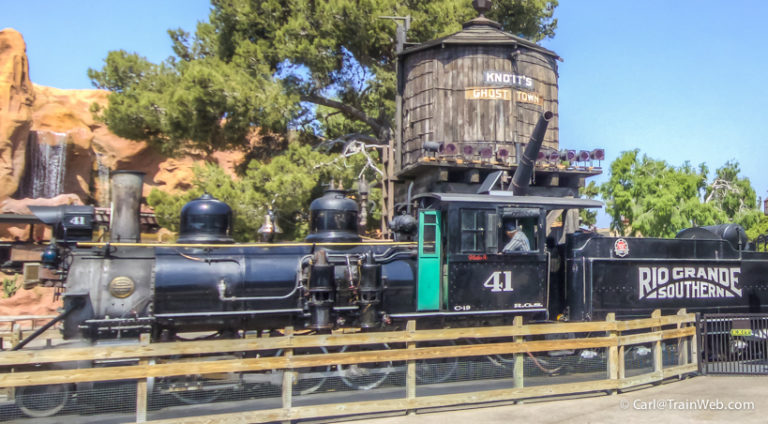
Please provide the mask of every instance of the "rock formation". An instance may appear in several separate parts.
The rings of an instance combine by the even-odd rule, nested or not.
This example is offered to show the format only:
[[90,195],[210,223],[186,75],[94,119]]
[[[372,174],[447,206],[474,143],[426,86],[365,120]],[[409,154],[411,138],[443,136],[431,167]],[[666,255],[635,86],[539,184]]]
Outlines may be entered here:
[[[217,152],[208,157],[194,152],[175,158],[165,157],[145,142],[124,139],[110,132],[104,124],[96,120],[90,110],[92,104],[107,105],[108,92],[101,90],[65,90],[33,84],[30,80],[25,44],[21,34],[12,29],[2,29],[0,33],[0,213],[7,198],[50,198],[63,194],[75,195],[83,203],[107,206],[109,170],[136,170],[145,172],[145,196],[154,187],[173,193],[191,188],[193,167],[206,161],[217,163],[234,176],[234,170],[246,157],[241,151]],[[38,204],[33,200],[27,200],[25,204]],[[61,201],[72,202],[71,197]]]
[[[209,157],[193,152],[175,159],[164,156],[144,142],[125,139],[112,134],[104,124],[94,119],[90,109],[93,102],[106,107],[108,91],[99,90],[65,90],[33,84],[30,80],[25,45],[21,34],[12,29],[0,30],[0,202],[10,197],[51,197],[64,193],[76,195],[83,203],[105,205],[108,171],[129,169],[146,172],[145,196],[154,186],[165,191],[176,192],[190,188],[192,180],[192,167],[205,161],[217,163],[234,175],[234,168],[245,159],[244,153],[237,151],[217,152]],[[54,187],[38,187],[33,190],[31,179],[40,184],[40,179],[59,178],[45,183]],[[40,169],[35,169],[35,155],[44,155],[38,160]],[[62,170],[54,166],[56,161],[62,161]]]
[[34,100],[34,89],[29,77],[29,69],[27,60],[25,43],[20,33],[11,29],[0,30],[0,200],[15,193],[24,170],[26,146],[31,125],[31,113]]

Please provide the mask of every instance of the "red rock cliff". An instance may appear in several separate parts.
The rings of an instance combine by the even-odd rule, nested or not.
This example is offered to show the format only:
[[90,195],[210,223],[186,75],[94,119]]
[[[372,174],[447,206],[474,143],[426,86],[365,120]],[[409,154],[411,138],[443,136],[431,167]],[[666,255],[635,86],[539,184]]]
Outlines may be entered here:
[[145,196],[153,187],[172,192],[189,189],[191,183],[193,166],[205,161],[216,162],[234,175],[234,168],[244,160],[244,153],[235,151],[219,152],[207,158],[194,152],[178,158],[167,158],[144,142],[125,139],[112,134],[104,124],[95,120],[89,108],[94,102],[106,107],[108,92],[100,90],[65,90],[33,84],[30,80],[25,44],[21,35],[13,29],[0,30],[0,212],[3,201],[16,193],[26,171],[31,172],[26,165],[29,160],[25,158],[30,132],[36,132],[33,143],[64,146],[65,152],[60,193],[74,194],[84,203],[105,203],[104,191],[107,180],[99,177],[106,170],[136,170],[145,172]]

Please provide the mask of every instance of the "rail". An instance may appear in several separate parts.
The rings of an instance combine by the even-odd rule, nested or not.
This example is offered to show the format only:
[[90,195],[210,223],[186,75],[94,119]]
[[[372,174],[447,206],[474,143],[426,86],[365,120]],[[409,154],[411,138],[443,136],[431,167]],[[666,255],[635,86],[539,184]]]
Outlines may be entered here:
[[[678,314],[665,316],[656,311],[648,318],[617,322],[611,313],[605,321],[570,323],[524,324],[519,316],[513,325],[490,327],[416,330],[414,321],[410,321],[404,331],[316,335],[296,335],[289,326],[280,337],[152,343],[145,337],[138,343],[127,345],[56,348],[0,352],[0,388],[121,380],[137,380],[136,422],[172,423],[255,422],[285,421],[450,406],[599,391],[613,392],[697,372],[699,368],[695,316],[682,310]],[[178,376],[271,371],[282,370],[281,407],[256,410],[163,420],[147,421],[148,381]],[[402,363],[405,370],[405,396],[392,399],[296,406],[293,402],[293,388],[300,370],[338,367],[372,363]],[[507,355],[514,377],[502,388],[456,393],[417,396],[417,364],[449,358],[485,357],[489,355]],[[605,365],[596,380],[555,384],[527,385],[523,366],[526,356],[534,353],[590,350],[601,349],[605,354]],[[651,361],[650,371],[635,375],[626,375],[626,350],[638,345],[650,345]],[[88,368],[39,370],[41,364],[74,363],[74,361],[103,361],[121,365]],[[677,358],[673,366],[664,366],[662,343],[674,343]],[[259,356],[260,352],[279,351],[279,356]],[[220,359],[200,355],[222,355]],[[320,353],[302,354],[313,349]]]

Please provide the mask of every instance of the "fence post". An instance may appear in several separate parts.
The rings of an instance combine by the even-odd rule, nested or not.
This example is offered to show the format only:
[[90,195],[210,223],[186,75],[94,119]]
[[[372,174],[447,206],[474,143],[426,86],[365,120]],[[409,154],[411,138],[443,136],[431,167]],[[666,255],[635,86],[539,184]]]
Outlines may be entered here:
[[[686,365],[688,362],[688,358],[689,344],[688,337],[682,337],[678,339],[678,365]],[[683,308],[678,311],[678,316],[683,316],[687,314],[686,308]],[[678,323],[676,328],[681,329],[685,327],[682,323]],[[681,374],[679,377],[681,380],[684,376]]]
[[[655,341],[652,348],[653,354],[653,369],[654,373],[661,374],[663,367],[662,346],[662,342],[660,338],[656,341]],[[660,309],[655,309],[652,313],[651,318],[661,318],[661,313]],[[662,328],[660,326],[656,326],[652,328],[652,332],[660,332]]]
[[[416,361],[412,359],[407,360],[406,379],[406,399],[410,401],[416,398]],[[406,330],[410,339],[416,330],[416,320],[409,320],[406,326]],[[408,341],[405,348],[410,351],[416,350],[416,342]],[[407,415],[415,415],[415,410],[411,409],[407,409]]]
[[[292,405],[292,391],[295,378],[295,371],[292,369],[285,369],[283,373],[282,390],[282,403],[283,413],[286,417],[290,416]],[[284,331],[284,336],[288,337],[292,339],[294,330],[293,326],[287,326]],[[283,355],[287,358],[291,358],[293,356],[294,352],[292,348],[286,348]],[[283,423],[290,424],[292,421],[289,419],[283,421]]]
[[[523,353],[514,353],[514,366],[513,370],[514,388],[524,388],[524,357],[525,357]],[[523,327],[523,316],[515,316],[513,323],[515,327]],[[517,343],[523,343],[524,339],[523,336],[514,336],[513,340]]]
[[21,326],[22,325],[18,324],[14,321],[12,323],[11,346],[12,348],[19,344],[22,339],[22,333]]
[[[613,324],[613,327],[608,332],[609,337],[616,339],[616,344],[608,347],[608,353],[607,376],[609,380],[619,380],[619,371],[620,367],[619,360],[620,354],[618,344],[618,332],[616,325],[615,313],[607,313],[605,321],[608,324]],[[611,389],[610,394],[617,394],[617,389]]]
[[[147,378],[137,380],[136,416],[136,422],[141,423],[146,422],[147,418],[148,393],[147,384]],[[150,335],[146,333],[140,335],[140,345],[145,346],[149,344],[150,340]],[[150,361],[146,358],[139,359],[139,365],[142,366],[147,365]]]

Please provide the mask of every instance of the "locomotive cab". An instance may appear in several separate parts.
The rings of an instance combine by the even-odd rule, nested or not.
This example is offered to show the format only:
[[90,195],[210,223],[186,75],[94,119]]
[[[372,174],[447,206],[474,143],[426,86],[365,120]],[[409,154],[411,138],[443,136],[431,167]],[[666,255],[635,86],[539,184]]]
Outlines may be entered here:
[[[547,216],[551,211],[601,207],[602,203],[594,200],[553,198],[533,196],[515,196],[509,192],[498,192],[493,194],[472,194],[430,193],[417,196],[416,200],[422,204],[419,214],[419,256],[417,290],[417,308],[419,312],[440,311],[446,314],[458,315],[482,313],[491,316],[510,316],[523,313],[535,319],[547,319],[551,287],[550,272],[552,253],[546,246]],[[524,249],[507,249],[511,237],[526,240]]]

